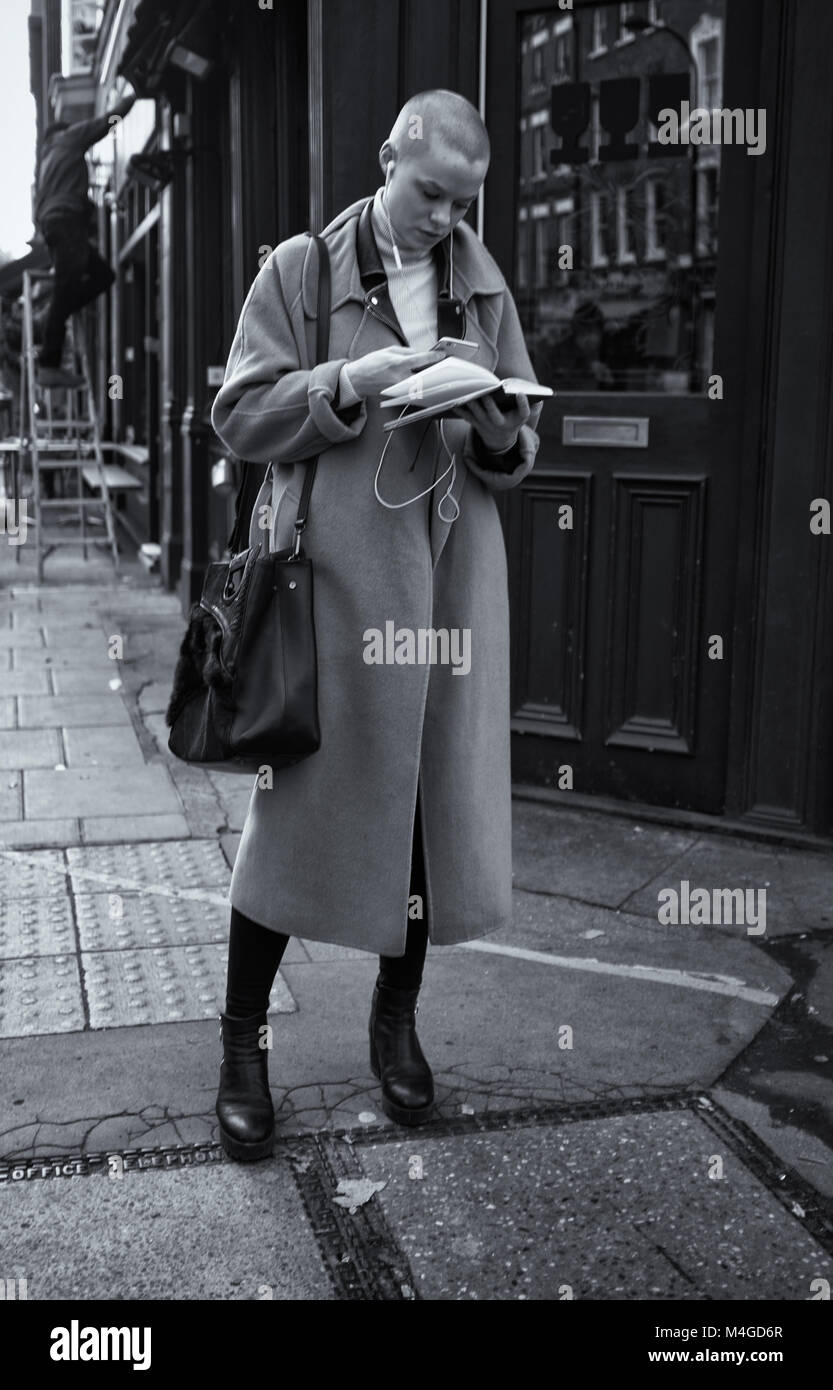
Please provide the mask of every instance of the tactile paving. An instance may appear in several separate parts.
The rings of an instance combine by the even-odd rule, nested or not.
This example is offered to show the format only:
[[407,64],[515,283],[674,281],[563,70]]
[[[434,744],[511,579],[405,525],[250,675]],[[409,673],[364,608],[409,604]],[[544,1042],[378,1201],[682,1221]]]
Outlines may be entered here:
[[[98,846],[74,847],[67,851],[73,888],[76,892],[119,891],[120,883],[126,891],[140,891],[143,884],[163,884],[177,890],[203,890],[215,892],[228,886],[231,874],[217,840],[186,840]],[[87,878],[86,874],[101,876],[102,881],[98,878]]]
[[70,897],[66,894],[24,899],[0,900],[0,959],[73,953],[76,948]]
[[173,946],[228,941],[229,907],[187,900],[160,894],[79,893],[74,896],[81,949],[85,951],[126,950],[139,947]]
[[[117,1027],[216,1018],[224,1002],[226,978],[227,946],[218,944],[179,947],[83,952],[81,957],[92,1028]],[[295,1002],[284,980],[278,974],[270,999],[270,1013],[295,1012]]]
[[51,1034],[82,1030],[85,1024],[77,961],[74,956],[42,956],[4,962],[0,974],[0,1037],[8,1038],[41,1034]]
[[54,896],[66,890],[66,869],[62,850],[28,851],[0,850],[0,876],[2,880],[2,892],[4,899],[42,897]]

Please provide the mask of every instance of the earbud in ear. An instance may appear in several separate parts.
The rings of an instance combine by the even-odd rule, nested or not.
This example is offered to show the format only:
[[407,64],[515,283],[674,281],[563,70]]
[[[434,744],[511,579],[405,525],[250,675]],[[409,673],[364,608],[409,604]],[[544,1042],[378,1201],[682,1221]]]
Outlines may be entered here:
[[390,178],[390,174],[394,167],[394,161],[392,160],[387,163],[386,169],[386,181]]

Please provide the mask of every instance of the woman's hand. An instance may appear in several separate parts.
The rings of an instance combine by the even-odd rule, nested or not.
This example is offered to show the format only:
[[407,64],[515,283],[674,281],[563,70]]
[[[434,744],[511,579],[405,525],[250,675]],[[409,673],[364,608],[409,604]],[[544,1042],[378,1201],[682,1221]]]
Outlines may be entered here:
[[357,395],[364,398],[377,395],[385,388],[406,379],[408,374],[443,360],[445,354],[441,351],[419,351],[403,346],[395,346],[374,351],[347,363],[347,377]]
[[506,413],[500,409],[491,395],[482,396],[456,408],[455,415],[473,425],[487,450],[498,453],[511,447],[515,442],[521,427],[529,417],[530,409],[527,398],[520,393],[516,398],[516,406]]

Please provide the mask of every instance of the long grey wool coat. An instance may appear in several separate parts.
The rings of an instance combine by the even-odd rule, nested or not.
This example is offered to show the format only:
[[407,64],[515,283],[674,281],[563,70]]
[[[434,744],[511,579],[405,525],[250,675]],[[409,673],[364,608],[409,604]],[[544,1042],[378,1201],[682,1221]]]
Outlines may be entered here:
[[[505,547],[493,492],[517,485],[533,466],[539,437],[525,425],[512,455],[514,472],[495,472],[466,421],[445,420],[445,438],[458,463],[453,492],[460,515],[451,525],[439,519],[436,506],[452,475],[414,505],[387,511],[374,496],[374,477],[384,443],[391,438],[378,485],[384,499],[397,503],[425,490],[448,465],[437,424],[422,421],[384,435],[382,425],[393,416],[377,399],[339,408],[338,381],[341,365],[376,349],[405,342],[388,301],[362,282],[357,235],[368,200],[361,200],[336,217],[324,231],[333,270],[329,361],[314,366],[317,250],[305,234],[287,239],[265,261],[247,295],[211,418],[216,432],[237,457],[273,464],[253,514],[251,540],[265,537],[256,530],[263,500],[272,502],[270,549],[289,546],[305,468],[303,459],[320,452],[303,549],[313,562],[321,750],[288,769],[276,770],[272,789],[254,787],[230,887],[233,906],[271,930],[396,956],[404,953],[414,813],[419,791],[427,884],[426,914],[431,942],[448,944],[478,937],[509,924],[511,911],[509,624]],[[501,376],[534,378],[512,297],[497,265],[464,221],[454,231],[453,292],[466,302],[466,336],[481,344],[477,361]],[[433,661],[419,629],[458,629],[457,666]],[[470,632],[470,671],[464,672],[465,630]]]

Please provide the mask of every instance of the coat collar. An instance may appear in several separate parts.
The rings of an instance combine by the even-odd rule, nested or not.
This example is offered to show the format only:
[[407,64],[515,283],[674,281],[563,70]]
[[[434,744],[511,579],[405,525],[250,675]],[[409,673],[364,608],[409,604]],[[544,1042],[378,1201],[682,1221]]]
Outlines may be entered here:
[[[330,222],[321,234],[326,239],[330,255],[332,275],[332,311],[351,299],[363,304],[370,285],[386,278],[372,229],[370,214],[373,197],[362,199],[351,205]],[[454,229],[454,293],[466,302],[474,295],[501,294],[506,288],[506,281],[491,256],[470,226],[464,220]],[[316,258],[311,245],[303,268],[302,293],[305,312],[311,317],[315,315],[317,296],[317,273]],[[448,237],[434,249],[438,260],[438,283],[443,291],[448,289]]]

